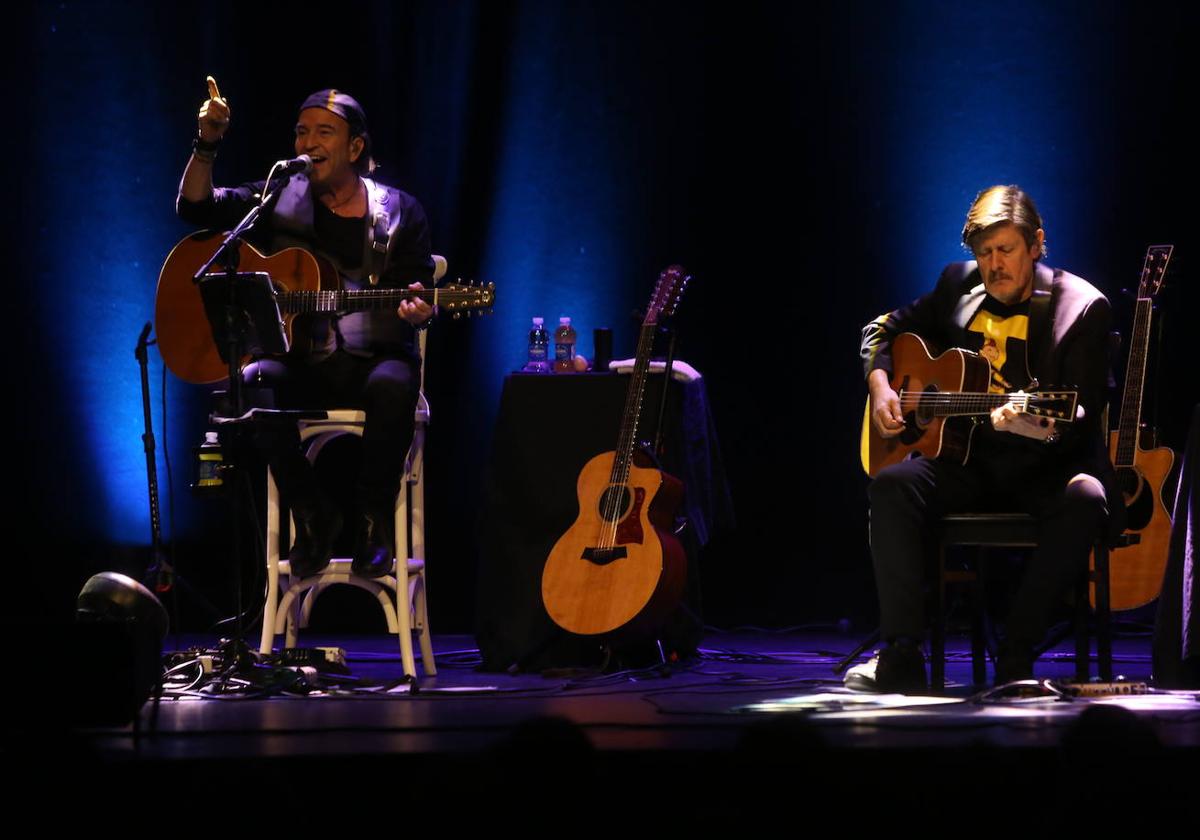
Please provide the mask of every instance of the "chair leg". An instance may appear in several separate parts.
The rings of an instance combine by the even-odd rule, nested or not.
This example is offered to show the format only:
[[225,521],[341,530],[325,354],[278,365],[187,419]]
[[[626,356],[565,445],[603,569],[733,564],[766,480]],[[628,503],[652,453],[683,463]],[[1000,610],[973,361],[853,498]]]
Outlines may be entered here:
[[1109,682],[1113,680],[1111,610],[1109,567],[1109,553],[1107,544],[1101,539],[1097,544],[1095,555],[1096,620],[1097,652],[1100,677],[1102,681]]
[[309,627],[311,620],[311,615],[317,599],[331,585],[323,579],[308,590],[301,603],[301,608],[299,612],[299,629],[305,629]]
[[267,584],[259,652],[264,655],[271,654],[274,640],[274,633],[280,596],[279,567],[279,546],[280,514],[278,489],[272,475],[268,469],[267,480],[267,532],[266,536],[267,568]]
[[285,647],[290,648],[296,648],[298,641],[298,633],[300,625],[301,597],[296,597],[292,601],[289,607],[287,615],[287,621],[285,633]]
[[396,584],[396,606],[398,635],[404,672],[408,677],[416,678],[416,671],[412,640],[411,587],[411,581],[407,569],[407,560],[397,557]]
[[944,543],[939,549],[938,558],[938,576],[932,589],[932,624],[930,636],[930,684],[932,689],[939,691],[945,688],[945,589],[946,551]]
[[1075,638],[1075,680],[1081,682],[1085,682],[1089,679],[1090,667],[1089,603],[1088,595],[1089,587],[1089,576],[1085,574],[1082,579],[1082,585],[1076,587],[1075,598],[1074,634]]
[[407,478],[401,482],[394,511],[394,547],[397,566],[397,580],[401,575],[401,565],[406,564],[409,557],[417,556],[414,552],[409,537],[409,525],[411,518],[411,508],[409,502],[409,487]]
[[984,558],[980,553],[977,557],[977,572],[972,585],[971,653],[972,659],[972,680],[974,686],[981,686],[987,683],[986,663],[987,659],[986,599],[984,586],[983,569]]
[[424,570],[422,569],[414,581],[414,593],[413,602],[415,606],[417,623],[419,630],[424,673],[428,676],[436,676],[437,672],[436,663],[433,653],[427,608]]
[[987,659],[986,633],[983,614],[976,608],[972,618],[972,676],[973,684],[977,686],[985,685],[987,681],[986,665]]
[[267,589],[262,622],[262,629],[259,652],[264,655],[271,653],[274,639],[274,627],[276,622],[279,597],[279,582],[277,566],[270,566],[268,573]]

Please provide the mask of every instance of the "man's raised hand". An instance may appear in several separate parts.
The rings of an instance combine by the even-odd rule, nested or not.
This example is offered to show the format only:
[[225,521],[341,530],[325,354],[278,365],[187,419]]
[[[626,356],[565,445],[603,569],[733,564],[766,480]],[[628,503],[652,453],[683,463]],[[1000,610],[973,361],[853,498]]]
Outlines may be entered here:
[[228,128],[230,121],[230,110],[226,101],[221,96],[215,79],[210,74],[207,78],[207,84],[209,97],[201,106],[198,117],[200,138],[207,142],[215,142],[220,140]]

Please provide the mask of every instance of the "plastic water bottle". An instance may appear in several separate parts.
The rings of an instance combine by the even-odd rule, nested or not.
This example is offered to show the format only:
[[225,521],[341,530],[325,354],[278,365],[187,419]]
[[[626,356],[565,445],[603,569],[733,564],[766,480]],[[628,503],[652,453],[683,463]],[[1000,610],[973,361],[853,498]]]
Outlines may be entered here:
[[191,487],[195,492],[203,494],[219,492],[224,486],[223,470],[224,466],[224,455],[217,431],[206,431],[205,440],[201,446],[195,448],[196,481]]
[[555,373],[575,372],[574,360],[575,354],[576,332],[572,326],[570,317],[564,317],[559,318],[559,325],[555,334],[555,352],[554,369]]
[[532,322],[532,327],[529,334],[528,360],[523,370],[527,372],[547,373],[552,369],[548,358],[549,346],[549,336],[542,317],[533,317]]

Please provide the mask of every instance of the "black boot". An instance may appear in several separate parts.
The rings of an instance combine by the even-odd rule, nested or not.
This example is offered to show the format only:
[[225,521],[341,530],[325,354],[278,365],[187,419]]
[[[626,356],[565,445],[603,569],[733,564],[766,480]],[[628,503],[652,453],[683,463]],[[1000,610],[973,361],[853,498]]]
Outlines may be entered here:
[[916,641],[904,638],[894,640],[880,651],[875,674],[875,690],[883,693],[922,694],[928,691],[924,655]]
[[1031,645],[1008,640],[1000,646],[995,662],[995,682],[997,686],[1020,680],[1032,679],[1034,658]]
[[361,516],[356,536],[352,564],[353,573],[366,577],[376,578],[389,574],[392,569],[394,553],[394,510],[378,505],[366,505]]
[[333,544],[343,525],[343,518],[339,507],[323,495],[318,495],[315,502],[294,505],[292,511],[295,527],[294,543],[288,555],[292,576],[305,577],[321,572],[329,563],[333,550]]

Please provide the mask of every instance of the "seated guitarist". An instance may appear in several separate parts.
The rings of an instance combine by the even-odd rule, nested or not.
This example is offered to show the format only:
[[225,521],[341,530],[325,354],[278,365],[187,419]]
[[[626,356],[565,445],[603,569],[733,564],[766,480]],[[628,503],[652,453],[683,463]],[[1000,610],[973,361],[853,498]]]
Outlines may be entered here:
[[[257,360],[242,372],[247,384],[275,389],[277,408],[359,407],[366,410],[362,465],[356,489],[359,514],[353,560],[354,572],[372,577],[388,573],[393,555],[393,509],[403,462],[412,437],[420,369],[414,329],[425,326],[433,314],[428,303],[403,301],[397,312],[367,312],[311,319],[310,335],[293,334],[294,344],[312,344],[303,355]],[[422,207],[412,196],[366,177],[374,169],[365,115],[357,100],[340,91],[324,90],[309,96],[301,105],[295,128],[294,152],[312,157],[312,173],[293,175],[251,239],[265,254],[298,245],[331,262],[350,289],[374,285],[416,288],[433,277],[429,227]],[[305,577],[327,566],[342,519],[340,510],[319,488],[293,426],[260,430],[258,442],[296,519],[296,540],[289,557],[293,573]],[[212,187],[212,165],[230,122],[230,108],[209,76],[209,98],[199,111],[199,132],[180,185],[177,208],[182,219],[207,228],[230,229],[255,203],[264,182],[226,189]]]
[[1090,546],[1110,511],[1123,511],[1099,422],[1107,384],[1110,311],[1107,299],[1084,279],[1041,263],[1046,248],[1042,221],[1032,199],[1017,186],[994,186],[980,193],[969,210],[961,239],[976,259],[946,266],[934,290],[900,309],[877,318],[864,328],[861,348],[871,400],[871,422],[882,437],[895,437],[907,427],[898,396],[892,385],[891,342],[899,333],[914,332],[940,352],[956,346],[980,352],[991,364],[993,393],[1011,393],[1037,383],[1079,390],[1077,422],[1062,425],[1015,411],[1011,402],[997,409],[975,431],[966,463],[918,457],[884,468],[870,485],[870,537],[880,606],[883,643],[875,674],[875,687],[884,692],[918,692],[926,686],[925,660],[919,646],[925,633],[923,582],[927,525],[943,514],[983,509],[1025,511],[1040,518],[1040,543],[1025,571],[1006,623],[1006,635],[996,662],[996,683],[1032,677],[1034,646],[1044,638],[1054,607],[1088,562]]

